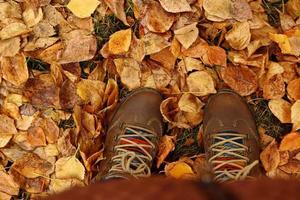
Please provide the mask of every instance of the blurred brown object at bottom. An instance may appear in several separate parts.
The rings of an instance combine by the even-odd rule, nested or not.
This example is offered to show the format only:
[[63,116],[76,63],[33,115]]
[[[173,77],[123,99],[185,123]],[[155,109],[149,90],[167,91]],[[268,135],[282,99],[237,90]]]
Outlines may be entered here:
[[71,190],[49,198],[51,200],[81,200],[85,199],[92,200],[97,200],[106,199],[113,200],[115,199],[120,200],[124,199],[137,200],[143,199],[144,200],[153,199],[158,200],[174,200],[179,199],[196,200],[283,200],[300,200],[300,182],[293,180],[271,180],[241,181],[225,184],[218,185],[218,184],[189,181],[177,180],[160,177],[153,177],[151,178],[136,180],[113,180],[91,185],[85,188],[75,188]]

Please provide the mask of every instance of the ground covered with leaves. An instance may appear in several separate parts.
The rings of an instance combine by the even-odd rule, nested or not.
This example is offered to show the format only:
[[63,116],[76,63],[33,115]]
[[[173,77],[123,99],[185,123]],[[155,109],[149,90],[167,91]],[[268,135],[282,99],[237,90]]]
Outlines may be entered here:
[[99,163],[103,158],[104,140],[107,126],[106,117],[115,107],[119,100],[132,90],[141,87],[150,87],[159,90],[165,97],[160,109],[166,123],[165,135],[162,139],[153,172],[160,173],[177,178],[190,178],[203,179],[207,174],[203,149],[202,130],[203,108],[210,95],[223,88],[230,88],[246,98],[254,111],[261,140],[261,162],[267,177],[298,178],[300,174],[300,126],[300,0],[106,0],[0,0],[0,62],[1,66],[0,93],[0,199],[35,199],[65,190],[74,186],[83,186],[89,184],[99,169]]

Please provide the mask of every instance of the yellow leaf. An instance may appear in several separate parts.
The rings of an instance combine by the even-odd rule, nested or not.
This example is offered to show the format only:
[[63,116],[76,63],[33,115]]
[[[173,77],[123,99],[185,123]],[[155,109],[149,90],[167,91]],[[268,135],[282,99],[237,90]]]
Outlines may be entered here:
[[293,151],[299,149],[300,149],[300,134],[296,132],[291,132],[293,133],[290,133],[285,136],[284,137],[281,142],[279,149],[281,151]]
[[74,156],[69,156],[71,157],[63,157],[56,161],[55,166],[56,166],[56,170],[55,173],[57,178],[62,179],[69,179],[74,178],[80,180],[84,180],[85,173],[85,169],[81,162]]
[[84,18],[92,16],[91,15],[96,9],[100,3],[98,0],[72,0],[68,3],[67,8],[69,8],[71,10],[74,15],[80,18]]
[[197,27],[197,22],[194,23],[181,28],[174,31],[175,34],[175,38],[182,44],[185,49],[187,49],[195,42],[198,37],[199,31]]
[[276,141],[275,142],[275,138],[262,152],[260,155],[260,158],[264,168],[267,172],[274,171],[278,166],[280,162],[280,156]]
[[192,11],[192,10],[187,0],[175,0],[177,1],[171,0],[159,0],[159,1],[161,5],[167,12],[176,13],[184,12],[188,12]]
[[176,161],[178,162],[169,163],[171,164],[166,165],[165,170],[166,175],[177,179],[182,178],[185,176],[194,175],[194,173],[192,169],[189,165],[184,162],[180,161]]
[[140,78],[141,74],[141,70],[138,62],[131,58],[118,58],[120,59],[115,59],[114,62],[116,66],[117,71],[121,78],[121,82],[126,86],[127,86],[129,90],[131,90],[140,87],[141,83]]
[[49,189],[51,193],[60,193],[64,191],[74,187],[77,186],[84,186],[84,183],[76,179],[51,179],[50,186],[49,184]]
[[130,47],[132,37],[132,33],[131,29],[125,29],[127,30],[122,30],[118,31],[111,35],[108,44],[108,48],[110,53],[115,54],[120,54],[128,52],[128,51]]
[[293,131],[296,131],[300,129],[300,116],[299,118],[300,114],[300,100],[297,100],[293,105],[291,109],[291,121],[293,124]]
[[0,32],[0,36],[1,40],[12,38],[16,36],[17,36],[28,33],[30,31],[25,24],[18,22],[13,22],[15,23],[11,23],[4,27]]
[[292,53],[292,49],[290,44],[288,36],[287,36],[283,34],[277,34],[269,33],[269,38],[278,44],[279,46],[282,51],[282,53],[287,54]]
[[[19,185],[14,181],[12,176],[6,173],[4,170],[0,169],[0,192],[2,192],[6,193],[10,195],[18,195],[19,191]],[[2,200],[1,198],[1,194],[0,197],[1,200]]]
[[182,95],[178,103],[178,105],[179,109],[185,112],[195,113],[200,112],[201,109],[204,105],[198,98],[191,94],[186,93]]
[[291,123],[291,104],[288,102],[282,99],[274,99],[269,101],[268,105],[273,114],[282,122],[280,123]]
[[232,29],[226,33],[225,38],[231,47],[237,50],[242,50],[246,48],[249,44],[251,39],[250,26],[248,22],[247,21],[245,22],[237,22],[234,24]]
[[216,91],[213,78],[211,76],[208,72],[204,71],[197,71],[199,72],[194,72],[190,74],[187,78],[187,84],[190,92],[195,95],[198,96],[207,96],[205,95],[216,93]]

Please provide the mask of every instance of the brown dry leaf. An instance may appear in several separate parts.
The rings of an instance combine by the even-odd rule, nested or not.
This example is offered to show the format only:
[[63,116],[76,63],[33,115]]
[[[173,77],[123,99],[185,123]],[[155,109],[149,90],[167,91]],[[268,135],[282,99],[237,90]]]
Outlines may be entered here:
[[48,176],[54,172],[54,166],[50,163],[47,161],[40,158],[40,157],[33,153],[28,153],[19,159],[14,162],[11,168],[11,170],[15,171],[24,176],[28,178],[36,178],[42,176]]
[[99,109],[103,102],[103,96],[105,85],[102,81],[92,80],[87,79],[83,79],[77,84],[76,88],[78,89],[76,91],[78,95],[86,104],[90,104],[94,110],[95,110]]
[[145,46],[144,42],[140,39],[137,39],[135,35],[133,35],[130,47],[129,53],[129,57],[133,58],[134,59],[139,62],[142,62],[145,56]]
[[114,109],[117,104],[117,103],[119,99],[119,90],[118,85],[116,81],[112,79],[109,79],[108,81],[105,89],[103,101],[105,105],[104,106],[105,111]]
[[281,166],[287,164],[289,161],[290,155],[289,157],[289,152],[287,151],[281,151],[279,152],[280,154],[280,161],[279,166]]
[[141,83],[141,79],[140,81],[141,75],[141,71],[139,63],[135,60],[131,58],[121,58],[117,59],[114,59],[114,63],[116,67],[118,74],[120,75],[121,81],[126,87],[130,90],[140,87]]
[[289,82],[287,88],[287,92],[289,96],[290,97],[294,99],[295,100],[300,100],[300,78],[296,78],[298,79],[295,79]]
[[230,65],[225,68],[222,68],[222,77],[225,83],[231,87],[232,89],[238,93],[243,96],[247,96],[250,95],[256,91],[258,87],[258,83],[256,74],[249,68],[246,66],[241,65],[239,66]]
[[36,57],[37,58],[47,63],[57,62],[59,57],[60,55],[61,57],[61,53],[65,47],[65,45],[61,42],[59,42],[45,49],[40,52],[39,53]]
[[296,131],[300,129],[300,116],[299,118],[300,114],[300,100],[298,100],[292,105],[291,112],[291,121],[293,124],[293,131]]
[[191,94],[186,93],[182,95],[178,103],[178,106],[180,110],[185,112],[196,113],[200,112],[201,109],[204,105],[197,97]]
[[60,179],[72,179],[72,178],[80,180],[84,180],[85,174],[85,169],[81,162],[74,156],[76,155],[68,157],[63,157],[57,160],[55,164],[56,168],[55,172],[55,176]]
[[279,167],[279,169],[280,169],[285,172],[289,174],[300,174],[300,162],[299,162],[295,160],[292,160],[285,165]]
[[71,189],[71,188],[84,186],[84,183],[76,179],[60,179],[54,178],[56,179],[51,179],[50,186],[49,184],[49,189],[51,193],[60,193],[67,190]]
[[172,53],[168,47],[159,52],[151,55],[150,57],[151,59],[156,61],[160,63],[166,69],[170,71],[171,70],[173,70],[177,59],[176,58]]
[[174,31],[175,37],[183,46],[186,50],[187,49],[195,42],[198,37],[199,33],[199,29],[197,27],[197,23],[193,23],[193,24],[188,25]]
[[0,117],[0,122],[1,120],[0,127],[0,134],[9,134],[14,135],[12,134],[17,134],[17,132],[14,122],[14,120],[9,117],[5,115],[1,114]]
[[159,1],[161,5],[167,12],[174,13],[187,12],[191,12],[192,10],[187,0],[175,0],[177,1],[169,0],[159,0]]
[[146,14],[144,20],[145,20],[145,24],[148,29],[153,32],[159,33],[163,33],[169,30],[171,27],[175,19],[175,16],[172,14],[165,11],[158,2],[154,1],[150,1],[147,6]]
[[185,56],[195,58],[200,58],[204,64],[209,65],[217,65],[224,66],[224,68],[227,64],[227,56],[225,51],[223,48],[216,46],[209,46],[204,40],[200,39],[194,43],[189,49],[183,50],[182,54]]
[[69,8],[75,16],[80,17],[78,18],[83,18],[90,17],[91,15],[96,9],[100,3],[98,0],[84,0],[86,1],[78,0],[72,0],[67,4],[67,8]]
[[264,84],[263,85],[263,97],[266,99],[278,99],[282,98],[285,94],[285,84],[283,78],[281,74],[277,75],[276,75],[269,79],[265,80]]
[[286,4],[289,15],[290,14],[294,17],[299,17],[300,15],[300,7],[299,0],[291,0],[286,3]]
[[30,33],[30,29],[28,29],[26,25],[20,22],[13,22],[15,23],[11,23],[4,27],[0,32],[0,36],[1,40],[3,40],[11,38],[28,33],[29,31]]
[[[283,54],[289,54],[293,55],[298,56],[300,55],[300,51],[297,46],[298,46],[299,40],[298,42],[299,38],[297,37],[288,37],[287,35],[283,34],[277,34],[269,33],[269,37],[270,39],[278,44]],[[294,43],[296,44],[293,44]]]
[[68,79],[64,81],[61,86],[60,91],[59,98],[60,96],[60,104],[63,110],[64,109],[71,109],[75,106],[79,99],[76,92],[76,87],[74,83],[70,80]]
[[132,33],[131,29],[125,29],[127,30],[122,30],[118,31],[111,35],[108,43],[108,47],[109,53],[114,54],[122,54],[128,52],[129,49],[131,44],[132,37]]
[[40,107],[51,107],[58,108],[60,107],[59,98],[59,89],[54,82],[51,75],[49,74],[42,74],[33,78],[29,78],[25,85],[24,91],[23,92],[25,97],[29,99],[32,105]]
[[159,150],[157,156],[157,160],[156,167],[159,168],[169,154],[174,150],[175,146],[174,141],[176,137],[175,136],[171,136],[165,135],[161,138],[159,145]]
[[[13,177],[0,169],[0,192],[3,192],[10,195],[18,195],[19,191],[19,186],[13,179]],[[2,200],[1,197],[0,195],[0,199]]]
[[216,93],[216,91],[213,78],[212,77],[208,72],[204,71],[197,71],[199,72],[194,72],[190,74],[187,78],[187,84],[190,92],[195,95],[198,96],[207,96],[205,95]]
[[172,177],[178,179],[185,178],[189,178],[195,176],[195,174],[190,166],[186,163],[182,161],[178,161],[176,162],[170,163],[165,166],[165,170],[166,176]]
[[57,142],[59,135],[59,128],[55,122],[50,118],[46,118],[42,120],[39,125],[41,126],[45,134],[46,139],[48,143],[52,144]]
[[287,134],[282,140],[280,145],[279,148],[280,151],[292,151],[296,150],[300,148],[300,134],[296,132],[292,132],[292,133]]
[[291,123],[291,104],[288,102],[282,99],[274,99],[269,101],[268,105],[273,114],[282,122],[280,123]]
[[178,99],[175,97],[170,97],[164,100],[163,101],[160,106],[160,110],[163,117],[167,122],[172,123],[172,119],[175,113],[177,113],[179,110],[177,105]]
[[245,22],[238,22],[234,23],[232,29],[226,33],[225,38],[231,47],[237,50],[242,50],[246,48],[249,44],[251,39],[250,26],[248,22],[247,21]]
[[95,37],[88,32],[90,31],[80,30],[74,30],[70,32],[67,32],[69,33],[63,35],[63,39],[66,45],[59,59],[59,63],[63,64],[68,63],[84,61],[92,59],[95,55],[97,50],[97,41]]
[[13,84],[16,86],[19,86],[26,82],[29,77],[29,76],[26,59],[24,55],[23,54],[19,54],[13,57],[2,57],[1,60],[1,68],[3,76],[3,80],[4,79]]
[[253,18],[252,10],[247,0],[234,0],[236,1],[231,1],[231,7],[232,7],[231,11],[232,17],[236,20],[241,22],[249,20]]
[[280,156],[276,141],[275,142],[275,138],[262,152],[260,155],[260,159],[264,168],[267,172],[274,171],[278,166],[280,162]]
[[142,39],[145,45],[145,55],[149,55],[160,52],[162,50],[167,47],[171,45],[166,38],[161,35],[160,35],[153,33],[149,32],[151,33],[147,33]]
[[2,40],[0,42],[0,56],[7,57],[12,57],[16,56],[20,49],[20,41],[21,43],[20,37],[15,37],[10,39]]
[[110,9],[115,15],[118,18],[126,25],[129,25],[127,21],[124,7],[124,0],[104,0],[104,1]]
[[35,147],[46,146],[46,139],[45,134],[42,128],[40,127],[32,127],[28,129],[28,141],[31,145],[31,146]]
[[262,149],[263,149],[267,146],[272,142],[274,138],[266,134],[266,130],[264,128],[260,127],[258,127],[258,130],[261,143]]

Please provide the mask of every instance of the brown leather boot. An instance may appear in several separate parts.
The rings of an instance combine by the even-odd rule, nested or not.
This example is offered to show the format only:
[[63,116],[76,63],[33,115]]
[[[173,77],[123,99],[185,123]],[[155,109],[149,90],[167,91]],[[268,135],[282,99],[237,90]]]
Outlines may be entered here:
[[160,105],[162,101],[161,95],[155,90],[147,88],[143,88],[134,91],[122,101],[112,116],[108,129],[106,137],[104,154],[105,160],[101,161],[100,168],[100,173],[97,175],[96,180],[105,180],[115,178],[123,178],[128,179],[134,177],[147,177],[151,175],[151,167],[156,154],[157,153],[159,140],[163,133],[163,122],[160,110]]
[[205,109],[203,125],[204,137],[204,145],[207,157],[207,161],[213,172],[215,181],[222,182],[232,180],[239,180],[258,175],[259,173],[258,165],[259,161],[259,141],[255,121],[251,112],[246,102],[242,97],[230,90],[223,90],[210,98]]

